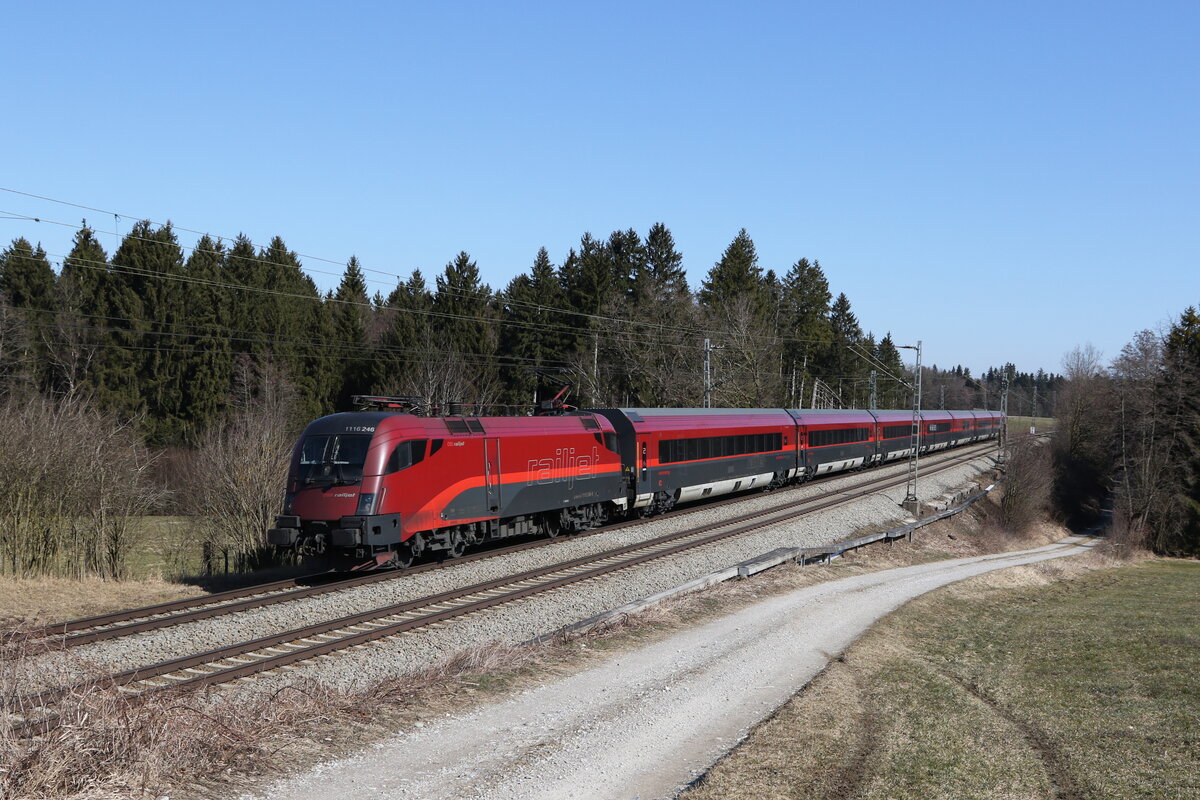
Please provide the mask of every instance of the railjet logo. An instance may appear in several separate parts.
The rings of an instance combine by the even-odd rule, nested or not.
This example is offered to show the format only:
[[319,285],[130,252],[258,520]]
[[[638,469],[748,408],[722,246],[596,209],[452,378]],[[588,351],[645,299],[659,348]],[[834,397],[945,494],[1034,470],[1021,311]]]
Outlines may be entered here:
[[555,483],[565,483],[570,487],[578,480],[584,480],[593,477],[593,471],[599,462],[598,447],[593,447],[590,455],[577,453],[575,447],[556,449],[554,458],[534,459],[528,461],[529,485],[547,485]]

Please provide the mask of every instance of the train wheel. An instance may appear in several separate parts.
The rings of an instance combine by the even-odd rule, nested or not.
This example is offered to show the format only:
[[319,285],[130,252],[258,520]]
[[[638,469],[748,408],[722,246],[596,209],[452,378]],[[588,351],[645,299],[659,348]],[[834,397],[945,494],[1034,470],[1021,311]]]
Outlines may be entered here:
[[415,554],[411,545],[409,542],[402,542],[393,552],[392,557],[387,566],[397,569],[405,569],[411,566],[415,558]]
[[466,537],[459,531],[454,531],[451,535],[451,545],[448,551],[448,555],[452,558],[457,558],[461,557],[465,554],[467,547]]

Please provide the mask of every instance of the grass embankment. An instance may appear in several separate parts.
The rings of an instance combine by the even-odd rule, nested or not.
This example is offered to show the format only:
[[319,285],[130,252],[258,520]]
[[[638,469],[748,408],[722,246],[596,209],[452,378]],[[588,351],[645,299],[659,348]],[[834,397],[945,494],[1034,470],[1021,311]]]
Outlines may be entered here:
[[202,568],[199,546],[191,535],[190,521],[183,517],[143,517],[131,532],[132,542],[126,562],[127,580],[106,580],[95,578],[52,577],[20,578],[8,575],[0,576],[0,627],[15,627],[50,623],[194,596],[204,592],[200,587],[179,582],[186,576],[198,575]]
[[1055,430],[1057,426],[1057,420],[1052,417],[1042,417],[1016,416],[1010,415],[1008,418],[1008,427],[1010,435],[1028,433],[1030,428],[1033,427],[1040,433]]
[[[68,710],[68,723],[38,742],[7,739],[0,728],[0,797],[60,798],[93,796],[202,798],[232,795],[268,776],[360,750],[413,724],[477,705],[480,701],[538,685],[552,677],[597,665],[612,654],[655,640],[685,626],[753,604],[759,598],[840,577],[931,560],[1026,547],[1062,536],[1050,529],[1035,539],[1013,539],[987,529],[985,519],[997,513],[990,501],[982,501],[966,514],[925,527],[912,541],[864,548],[826,567],[781,566],[744,581],[729,581],[702,593],[679,597],[584,637],[522,647],[490,646],[455,654],[449,661],[357,693],[339,693],[306,681],[281,694],[228,697],[218,691],[180,697],[163,694],[143,703],[113,697],[100,690],[83,693]],[[36,651],[25,665],[11,660],[0,673],[0,698],[16,698],[24,670],[37,668]]]
[[1154,561],[1118,568],[1085,571],[1084,565],[1054,562],[987,575],[922,597],[879,624],[686,794],[686,800],[718,798],[1200,798],[1200,591],[1200,563]]

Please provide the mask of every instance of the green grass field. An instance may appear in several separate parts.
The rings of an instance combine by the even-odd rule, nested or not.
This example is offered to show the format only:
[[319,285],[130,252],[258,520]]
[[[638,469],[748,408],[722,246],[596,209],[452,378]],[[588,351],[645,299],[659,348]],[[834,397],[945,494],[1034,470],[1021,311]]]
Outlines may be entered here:
[[1008,421],[1009,431],[1010,435],[1017,434],[1028,433],[1031,426],[1036,427],[1036,432],[1040,433],[1055,430],[1058,421],[1053,417],[1009,416]]
[[139,518],[134,536],[134,543],[127,562],[130,578],[137,580],[154,577],[162,577],[168,580],[199,573],[203,567],[200,546],[193,535],[192,522],[188,517],[150,516]]
[[1200,798],[1200,562],[1155,561],[1072,574],[1053,583],[981,578],[922,597],[888,618],[752,735],[685,797],[689,800],[724,798]]

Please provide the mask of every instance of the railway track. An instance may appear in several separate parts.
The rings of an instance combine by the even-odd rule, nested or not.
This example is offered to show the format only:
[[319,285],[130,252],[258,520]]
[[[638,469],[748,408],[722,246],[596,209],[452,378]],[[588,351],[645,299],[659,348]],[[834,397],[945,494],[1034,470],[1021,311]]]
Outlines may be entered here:
[[[118,673],[97,682],[55,689],[22,698],[14,706],[25,711],[14,729],[29,734],[53,726],[54,704],[72,692],[100,685],[133,696],[170,689],[191,689],[243,680],[263,671],[288,668],[296,663],[477,612],[705,546],[762,528],[840,505],[906,483],[907,475],[878,477],[825,496],[800,499],[787,505],[745,513],[717,522],[508,576],[255,639]],[[967,448],[926,469],[926,474],[944,471],[980,457],[978,448]]]
[[[318,573],[226,591],[219,593],[58,623],[25,632],[22,639],[42,639],[48,649],[65,649],[224,615],[318,596],[471,562],[554,545],[561,540],[540,538],[535,540],[481,551],[455,559],[417,565],[401,571],[374,572],[346,578],[333,573]],[[680,508],[654,518],[658,520],[745,502],[747,495],[741,495],[697,506]],[[571,540],[647,523],[645,519],[632,519],[572,536]],[[996,445],[991,441],[951,452],[955,455],[975,457]],[[821,480],[845,478],[845,474],[833,474]]]

